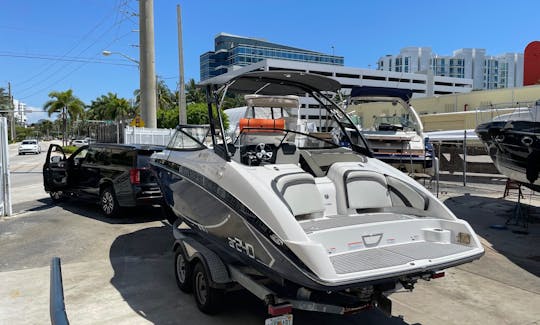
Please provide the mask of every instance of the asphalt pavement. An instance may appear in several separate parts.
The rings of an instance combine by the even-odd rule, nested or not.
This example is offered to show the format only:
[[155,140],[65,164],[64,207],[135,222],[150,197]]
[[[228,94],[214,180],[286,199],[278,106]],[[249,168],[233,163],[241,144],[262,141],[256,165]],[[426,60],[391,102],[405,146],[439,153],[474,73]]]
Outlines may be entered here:
[[[263,304],[244,290],[228,295],[222,312],[214,317],[199,312],[192,296],[177,290],[173,272],[172,235],[170,227],[162,218],[159,209],[153,208],[127,210],[124,218],[110,219],[102,217],[96,205],[73,200],[54,205],[44,191],[40,171],[45,154],[33,156],[12,156],[12,178],[15,216],[0,220],[0,324],[38,324],[49,323],[49,260],[54,256],[61,257],[67,315],[72,324],[263,324],[267,313]],[[480,260],[447,270],[445,277],[427,282],[419,282],[413,292],[403,292],[392,295],[393,313],[390,319],[375,309],[358,315],[342,316],[294,311],[294,324],[540,324],[540,197],[526,191],[522,208],[530,216],[528,228],[520,226],[501,227],[513,214],[517,197],[515,190],[506,198],[502,198],[503,189],[502,185],[474,184],[464,187],[457,183],[446,182],[441,184],[441,199],[459,217],[468,221],[482,238],[486,253]]]

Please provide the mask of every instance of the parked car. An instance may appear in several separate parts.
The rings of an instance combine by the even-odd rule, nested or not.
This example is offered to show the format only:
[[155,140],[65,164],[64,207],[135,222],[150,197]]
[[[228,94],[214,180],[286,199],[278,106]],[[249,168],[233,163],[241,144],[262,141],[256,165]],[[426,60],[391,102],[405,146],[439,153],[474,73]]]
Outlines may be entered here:
[[142,205],[160,204],[162,197],[160,189],[156,179],[149,167],[149,160],[152,153],[164,150],[162,146],[140,145],[94,144],[82,146],[67,158],[61,146],[55,144],[51,144],[47,153],[46,161],[43,167],[44,190],[49,193],[53,201],[59,201],[66,197],[74,197],[91,200],[98,203],[103,214],[108,217],[114,217],[120,214],[121,207],[132,207]]
[[85,139],[76,139],[71,142],[71,145],[78,147],[81,147],[89,144],[89,142]]
[[18,149],[18,154],[20,155],[28,153],[40,154],[41,152],[41,147],[38,140],[34,139],[31,139],[27,140],[23,140],[19,146]]

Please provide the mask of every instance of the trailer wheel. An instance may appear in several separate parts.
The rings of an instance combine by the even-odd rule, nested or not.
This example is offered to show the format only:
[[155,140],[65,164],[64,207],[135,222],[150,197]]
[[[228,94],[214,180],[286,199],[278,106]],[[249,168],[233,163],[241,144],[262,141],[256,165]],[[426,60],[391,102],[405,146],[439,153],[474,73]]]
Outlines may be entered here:
[[194,296],[198,307],[201,312],[208,314],[214,314],[218,312],[222,302],[224,293],[222,290],[211,287],[210,283],[210,275],[206,271],[204,267],[201,262],[196,264],[193,273],[193,280]]
[[188,293],[192,292],[193,284],[193,279],[192,272],[193,274],[192,266],[186,258],[185,254],[181,247],[178,247],[175,252],[175,276],[177,285],[182,292]]

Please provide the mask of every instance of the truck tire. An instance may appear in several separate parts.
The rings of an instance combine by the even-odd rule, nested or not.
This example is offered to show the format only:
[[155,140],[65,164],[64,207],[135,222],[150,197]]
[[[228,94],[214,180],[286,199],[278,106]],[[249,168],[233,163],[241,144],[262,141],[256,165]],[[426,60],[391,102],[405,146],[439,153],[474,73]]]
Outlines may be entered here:
[[101,190],[100,195],[99,203],[101,211],[106,217],[113,218],[117,217],[119,215],[120,209],[114,190],[112,186],[106,186]]
[[50,191],[49,194],[53,202],[56,203],[63,201],[65,197],[62,191]]

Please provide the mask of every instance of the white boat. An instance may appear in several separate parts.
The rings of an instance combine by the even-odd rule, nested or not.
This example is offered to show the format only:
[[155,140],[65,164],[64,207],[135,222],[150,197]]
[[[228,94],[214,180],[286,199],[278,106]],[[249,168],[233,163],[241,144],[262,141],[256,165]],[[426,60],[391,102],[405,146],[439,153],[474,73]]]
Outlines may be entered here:
[[[157,174],[168,209],[190,227],[204,246],[216,252],[225,264],[240,266],[244,272],[265,277],[282,295],[299,296],[315,302],[332,300],[338,304],[360,306],[375,305],[378,298],[403,288],[412,289],[419,279],[427,280],[438,277],[444,269],[478,259],[485,253],[478,237],[468,223],[459,219],[432,194],[402,172],[374,158],[362,135],[356,134],[357,139],[350,139],[345,129],[357,128],[342,109],[325,95],[341,88],[337,81],[323,76],[291,71],[250,72],[237,77],[218,89],[216,85],[206,85],[210,97],[209,112],[214,112],[225,91],[248,94],[246,112],[240,122],[239,132],[230,144],[223,139],[225,132],[220,114],[209,114],[210,126],[179,126],[167,149],[154,155],[152,164]],[[318,100],[344,134],[351,147],[343,147],[322,134],[297,131],[297,119],[287,112],[296,104],[297,97],[308,94]],[[187,265],[184,259],[178,261],[184,275],[198,263],[195,255]]]
[[408,102],[412,95],[412,90],[390,88],[361,86],[352,88],[347,110],[354,110],[360,130],[369,143],[370,148],[373,152],[375,157],[405,172],[416,173],[433,174],[433,148],[428,138],[423,132],[422,122],[414,109]]

